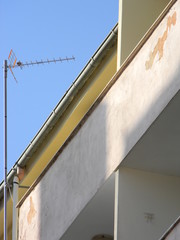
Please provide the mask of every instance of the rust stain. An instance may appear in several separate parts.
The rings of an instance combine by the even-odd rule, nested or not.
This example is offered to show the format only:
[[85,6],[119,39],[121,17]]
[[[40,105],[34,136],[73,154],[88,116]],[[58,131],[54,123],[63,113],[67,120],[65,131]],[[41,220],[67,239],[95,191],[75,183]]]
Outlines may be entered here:
[[27,217],[28,224],[31,224],[33,216],[34,217],[36,213],[35,207],[34,209],[34,204],[31,196],[30,198],[30,207]]
[[168,32],[169,30],[170,32],[171,26],[176,24],[176,20],[177,18],[176,13],[175,11],[173,15],[168,17],[166,30],[165,31],[163,34],[163,36],[159,38],[157,43],[153,51],[150,52],[149,56],[149,60],[145,62],[146,70],[147,70],[151,68],[154,62],[154,60],[157,54],[159,53],[159,60],[163,57],[164,45],[166,40],[167,40]]

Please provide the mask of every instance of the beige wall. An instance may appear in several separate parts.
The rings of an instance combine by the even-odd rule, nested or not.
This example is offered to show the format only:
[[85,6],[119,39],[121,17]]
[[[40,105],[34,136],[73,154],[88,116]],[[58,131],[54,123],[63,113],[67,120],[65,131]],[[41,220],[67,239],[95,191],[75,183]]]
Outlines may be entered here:
[[[156,19],[167,5],[170,1],[171,0],[119,0],[120,4],[119,3],[120,8],[122,5],[123,7],[121,12],[121,8],[119,11],[120,14],[119,19],[119,29],[120,27],[121,29],[121,20],[122,22],[122,30],[120,29],[118,32],[122,34],[119,37],[119,42],[121,37],[122,37],[121,43],[122,49],[121,56],[122,62],[124,61],[147,31]],[[122,12],[122,16],[121,15]]]
[[[119,236],[121,240],[137,239],[140,240],[158,240],[163,234],[177,218],[180,214],[180,193],[179,189],[180,183],[180,177],[175,177],[171,176],[163,175],[127,168],[120,168],[119,191],[120,192],[119,199]],[[147,213],[153,214],[152,219],[148,219]]]

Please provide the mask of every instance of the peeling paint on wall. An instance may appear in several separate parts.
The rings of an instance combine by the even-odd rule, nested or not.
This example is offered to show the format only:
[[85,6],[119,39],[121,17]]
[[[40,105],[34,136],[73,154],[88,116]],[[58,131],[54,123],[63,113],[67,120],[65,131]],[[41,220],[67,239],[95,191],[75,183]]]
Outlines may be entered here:
[[26,240],[26,228],[24,231],[24,222],[23,219],[20,223],[20,229],[22,234],[20,234],[20,236],[19,240]]
[[176,23],[177,15],[176,17],[176,13],[175,11],[173,15],[168,17],[166,30],[165,31],[162,37],[159,38],[157,43],[153,51],[150,52],[149,56],[149,60],[145,62],[146,70],[147,70],[151,68],[154,62],[154,60],[157,54],[159,53],[159,61],[163,56],[164,46],[166,39],[167,41],[168,33],[168,29],[170,32],[171,26],[171,25],[175,25]]
[[36,213],[36,211],[34,207],[34,203],[33,202],[32,197],[30,197],[30,207],[27,217],[28,224],[31,224],[32,220]]

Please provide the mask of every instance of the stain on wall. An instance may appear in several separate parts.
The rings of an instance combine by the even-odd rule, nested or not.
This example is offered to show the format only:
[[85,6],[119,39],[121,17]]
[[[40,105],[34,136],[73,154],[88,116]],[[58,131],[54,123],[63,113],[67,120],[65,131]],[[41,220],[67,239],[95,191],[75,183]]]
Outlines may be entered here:
[[159,54],[159,60],[163,57],[164,47],[165,42],[167,39],[168,35],[168,31],[170,31],[171,27],[171,26],[176,24],[176,20],[177,18],[176,13],[175,11],[173,15],[168,17],[166,30],[164,32],[162,36],[162,37],[159,38],[157,43],[153,51],[151,51],[149,55],[149,59],[150,60],[146,61],[145,65],[146,69],[147,70],[151,68],[154,62],[154,60],[157,54]]
[[33,200],[31,196],[30,199],[30,207],[27,217],[28,224],[31,224],[32,220],[36,213],[36,209],[35,211]]
[[24,221],[22,221],[24,220],[20,221],[20,230],[22,234],[20,234],[19,240],[26,240],[26,228],[24,231]]

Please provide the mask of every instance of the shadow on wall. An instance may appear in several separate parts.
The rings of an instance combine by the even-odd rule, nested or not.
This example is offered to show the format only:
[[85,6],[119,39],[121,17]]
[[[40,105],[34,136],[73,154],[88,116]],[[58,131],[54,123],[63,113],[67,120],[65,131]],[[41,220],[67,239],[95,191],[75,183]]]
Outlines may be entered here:
[[[105,149],[101,148],[101,153],[105,152],[106,154],[101,155],[105,158],[104,166],[106,166],[106,174],[109,170],[110,164],[111,159],[115,159],[116,164],[121,161],[119,160],[121,154],[122,155],[126,156],[132,148],[140,138],[145,132],[153,121],[159,114],[159,106],[162,110],[168,102],[164,103],[164,99],[169,99],[170,93],[172,91],[175,93],[176,86],[173,91],[172,86],[167,86],[164,90],[162,94],[157,97],[154,101],[150,108],[146,111],[145,115],[141,116],[141,121],[136,124],[132,131],[128,131],[126,136],[122,136],[121,127],[122,127],[121,114],[117,112],[114,112],[115,119],[113,119],[113,127],[108,129],[106,124],[106,130],[103,134],[107,134],[105,137],[100,130],[98,134],[106,138],[106,144],[102,145],[107,147]],[[111,219],[113,219],[113,213],[110,211],[113,211],[114,195],[114,173],[96,194],[95,196],[88,204],[68,229],[61,239],[61,240],[74,239],[74,240],[83,238],[89,240],[93,237],[89,237],[86,233],[91,232],[93,227],[96,234],[98,225],[97,222],[105,226],[108,223],[112,224],[113,221],[108,221],[104,218],[98,218],[102,210],[103,204],[106,202],[105,213],[108,214]],[[157,238],[152,237],[151,231],[156,231],[155,236],[160,233],[156,230],[160,228],[164,229],[168,226],[167,222],[171,223],[172,217],[169,213],[172,209],[168,208],[163,210],[163,212],[159,212],[158,218],[166,218],[166,223],[158,222],[157,226],[152,225],[152,226],[148,228],[149,233],[148,237],[146,234],[147,239],[156,240]],[[133,223],[133,228],[131,228],[133,237],[138,231],[138,237],[144,239],[144,233],[141,229],[141,224],[136,224],[136,220]],[[113,196],[109,202],[105,201],[101,194],[101,193],[105,192],[105,188],[110,190],[109,193]],[[109,154],[109,147],[113,141],[116,141],[115,146],[117,148],[119,144],[119,149],[110,149],[113,150],[114,155]],[[175,83],[179,78],[180,73],[176,71],[176,76],[173,77]],[[133,205],[131,207],[135,206],[132,195],[132,198],[128,200],[129,204],[131,203]],[[111,232],[108,233],[112,235],[113,231],[113,226],[111,226]],[[156,196],[151,196],[156,203]],[[92,141],[98,143],[95,137]],[[127,206],[127,200],[125,200],[125,209]],[[126,219],[129,224],[133,221]],[[108,117],[107,114],[107,109],[106,112],[106,123]],[[125,139],[125,143],[121,144],[123,139]],[[148,202],[145,204],[148,210]],[[120,155],[119,155],[116,153],[120,150]],[[106,226],[107,230],[110,225]],[[117,136],[114,138],[112,134]],[[97,205],[99,199],[99,207]],[[109,159],[110,155],[112,157],[113,158]],[[147,187],[150,186],[148,182]],[[107,193],[106,198],[109,197]],[[175,213],[174,218],[177,217]],[[107,133],[111,130],[110,134]],[[101,232],[102,234],[105,227]],[[121,111],[120,107],[118,111]],[[111,166],[114,166],[113,162]],[[93,217],[96,219],[93,221]],[[123,151],[123,146],[125,147]],[[168,198],[168,193],[166,195]],[[173,201],[171,203],[173,206]],[[107,121],[112,121],[112,117],[111,120]]]
[[[72,135],[73,137],[64,148],[58,154],[57,159],[41,181],[39,195],[42,200],[40,204],[40,222],[39,220],[40,239],[59,239],[75,219],[80,212],[94,195],[105,180],[106,176],[106,119],[106,107],[103,103],[100,108],[96,108],[96,117],[92,114],[88,117],[87,121],[83,120],[79,127],[75,131]],[[77,239],[73,235],[70,239]]]
[[[161,89],[153,100],[148,100],[149,92],[155,92],[152,84],[157,84],[160,78],[152,79],[151,83],[148,83],[149,79],[144,79],[142,74],[137,86],[133,83],[137,80],[137,67],[143,68],[135,58],[128,70],[123,72],[119,79],[111,88],[107,89],[98,101],[101,101],[99,105],[96,103],[88,113],[65,144],[59,151],[50,165],[48,170],[20,208],[20,216],[19,229],[20,239],[40,239],[44,240],[49,239],[55,240],[60,239],[76,218],[108,178],[138,141],[179,89],[180,69],[177,68],[169,84],[167,83],[163,90]],[[144,101],[152,103],[147,108],[143,107]],[[131,75],[126,75],[129,70]],[[135,65],[136,60],[139,66]],[[145,88],[146,93],[142,92]]]
[[[171,86],[167,86],[162,93],[154,102],[151,106],[141,118],[131,131],[121,132],[122,124],[122,109],[116,105],[115,108],[119,112],[114,112],[115,119],[107,114],[106,106],[103,101],[98,106],[87,119],[83,120],[79,128],[75,130],[74,136],[65,145],[54,158],[54,162],[38,184],[22,205],[20,211],[20,239],[60,239],[65,240],[68,232],[62,237],[64,233],[75,220],[74,225],[70,226],[74,231],[78,230],[74,227],[78,221],[77,216],[88,203],[109,176],[110,174],[109,167],[114,171],[123,159],[121,159],[120,155],[125,157],[134,145],[141,137],[152,122],[159,115],[159,105],[163,109],[166,104],[163,99],[167,99],[167,96],[170,96]],[[176,71],[175,82],[179,77],[180,73]],[[115,162],[110,162],[112,157]],[[82,214],[86,213],[86,208]],[[116,142],[115,146],[111,143]],[[111,109],[112,113],[115,110]],[[110,106],[112,107],[115,102]],[[90,238],[85,239],[90,240]]]
[[[49,169],[24,203],[20,210],[20,239],[59,239],[72,223],[81,211],[95,194],[109,176],[107,174],[107,161],[110,168],[109,151],[114,151],[113,160],[117,161],[111,165],[115,168],[119,165],[121,160],[118,154],[120,149],[121,154],[125,157],[127,154],[149,126],[152,120],[152,112],[155,120],[159,113],[159,105],[165,106],[162,100],[167,98],[170,92],[171,86],[167,86],[159,97],[154,102],[141,119],[130,132],[128,130],[126,134],[122,136],[121,126],[122,127],[122,113],[114,112],[115,119],[108,119],[108,131],[111,131],[110,135],[107,132],[107,125],[106,120],[112,115],[107,115],[106,107],[102,101],[84,123],[76,134],[64,148],[55,157],[56,161],[51,165]],[[113,149],[112,143],[114,141],[116,142],[115,146],[120,148],[118,149]],[[27,213],[26,209],[29,209],[27,216],[23,215],[23,211]],[[118,106],[115,106],[115,110],[122,111]],[[179,71],[174,79],[175,82],[179,75]],[[111,145],[112,149],[109,150],[109,145]],[[126,140],[122,144],[122,139]],[[109,135],[111,138],[106,139]],[[113,104],[110,106],[113,108]]]
[[[75,220],[62,237],[61,240],[80,240],[78,239],[90,240],[94,238],[92,237],[99,235],[99,238],[96,238],[97,240],[104,239],[105,240],[105,236],[107,235],[109,236],[113,236],[114,229],[113,225],[114,219],[114,178],[114,174],[112,174],[95,195],[86,206],[80,213]],[[100,237],[99,233],[105,235],[104,238]]]

